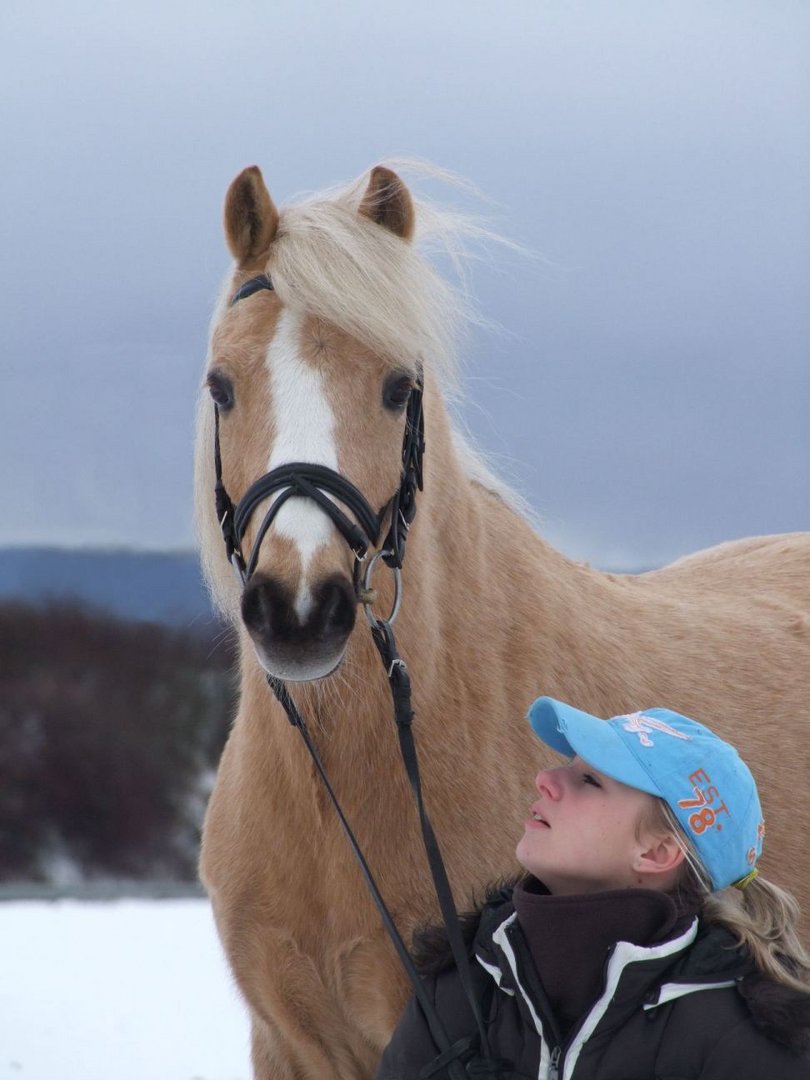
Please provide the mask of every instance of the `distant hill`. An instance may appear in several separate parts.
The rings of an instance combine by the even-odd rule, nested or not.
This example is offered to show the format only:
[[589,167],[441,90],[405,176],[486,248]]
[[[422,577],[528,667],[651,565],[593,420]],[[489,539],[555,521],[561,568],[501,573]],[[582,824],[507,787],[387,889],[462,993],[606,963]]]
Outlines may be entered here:
[[125,619],[154,621],[179,627],[197,627],[204,632],[213,628],[216,619],[202,579],[196,554],[192,552],[167,553],[141,552],[128,550],[33,548],[0,548],[0,600],[11,599],[34,603],[57,599],[77,599]]
[[33,603],[56,599],[74,598],[127,619],[153,621],[178,626],[197,626],[204,631],[215,617],[201,577],[197,556],[193,552],[155,553],[118,550],[39,548],[0,548],[0,599],[13,599]]

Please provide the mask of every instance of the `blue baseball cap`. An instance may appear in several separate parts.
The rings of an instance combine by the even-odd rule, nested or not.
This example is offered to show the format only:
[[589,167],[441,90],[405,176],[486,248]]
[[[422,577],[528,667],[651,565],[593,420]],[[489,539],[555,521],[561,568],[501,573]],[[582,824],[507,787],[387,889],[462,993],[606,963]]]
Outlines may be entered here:
[[576,755],[610,778],[663,799],[674,813],[682,829],[695,848],[710,877],[715,892],[750,876],[761,854],[764,836],[764,820],[755,780],[735,748],[700,723],[666,708],[653,708],[604,720],[548,697],[540,697],[531,706],[527,717],[536,735],[551,748],[567,756]]

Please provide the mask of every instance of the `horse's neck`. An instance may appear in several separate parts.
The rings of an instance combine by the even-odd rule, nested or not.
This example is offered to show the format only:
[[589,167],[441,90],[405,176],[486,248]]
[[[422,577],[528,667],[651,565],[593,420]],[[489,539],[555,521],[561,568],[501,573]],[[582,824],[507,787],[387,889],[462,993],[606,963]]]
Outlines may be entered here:
[[406,572],[417,589],[439,587],[445,605],[473,597],[478,604],[508,605],[524,614],[557,605],[556,596],[581,589],[588,579],[599,589],[602,576],[568,559],[538,535],[516,507],[510,504],[508,492],[500,492],[496,481],[465,448],[448,434],[441,430],[441,452],[438,461],[429,460],[429,481],[420,503]]
[[457,449],[454,441],[439,429],[440,451],[428,460],[428,478],[410,540],[405,569],[405,601],[397,632],[407,653],[420,656],[420,664],[437,671],[480,664],[488,650],[495,677],[504,680],[519,678],[532,691],[546,682],[549,672],[559,668],[560,642],[578,641],[578,656],[572,663],[587,663],[597,655],[606,660],[601,621],[622,606],[608,576],[569,559],[549,545],[505,499]]

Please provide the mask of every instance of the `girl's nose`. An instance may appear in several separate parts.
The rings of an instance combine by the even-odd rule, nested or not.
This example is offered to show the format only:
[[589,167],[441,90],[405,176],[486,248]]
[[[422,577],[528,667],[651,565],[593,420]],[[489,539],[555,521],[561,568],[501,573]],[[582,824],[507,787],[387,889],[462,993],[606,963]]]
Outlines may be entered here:
[[554,801],[558,801],[562,794],[561,769],[549,769],[540,771],[536,777],[535,784],[537,789],[540,794]]

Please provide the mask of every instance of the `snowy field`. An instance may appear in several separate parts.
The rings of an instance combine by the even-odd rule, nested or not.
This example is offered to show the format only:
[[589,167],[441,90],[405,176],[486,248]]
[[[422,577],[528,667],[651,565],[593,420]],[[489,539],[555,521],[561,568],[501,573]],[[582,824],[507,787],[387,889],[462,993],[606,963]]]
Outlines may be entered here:
[[207,902],[201,899],[160,900],[78,901],[7,901],[0,904],[0,1080],[250,1080],[248,1024],[222,955]]

